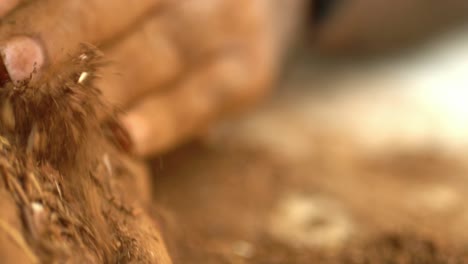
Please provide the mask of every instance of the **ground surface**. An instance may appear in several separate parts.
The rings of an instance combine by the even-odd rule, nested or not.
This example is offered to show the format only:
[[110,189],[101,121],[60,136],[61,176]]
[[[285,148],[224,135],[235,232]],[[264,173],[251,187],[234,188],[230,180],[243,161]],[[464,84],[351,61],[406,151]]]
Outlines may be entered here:
[[[428,138],[425,127],[418,129],[411,125],[426,117],[407,118],[415,113],[407,108],[408,102],[402,103],[394,98],[389,102],[386,96],[380,92],[358,96],[331,97],[303,88],[309,86],[326,85],[318,80],[302,80],[297,73],[282,86],[288,87],[250,116],[226,125],[206,137],[206,141],[191,144],[153,161],[155,199],[157,204],[166,209],[166,231],[171,238],[169,245],[177,263],[438,263],[468,263],[468,250],[466,189],[468,185],[468,169],[464,153],[444,145],[444,139],[451,138],[451,133]],[[437,144],[431,144],[433,138],[438,139]]]

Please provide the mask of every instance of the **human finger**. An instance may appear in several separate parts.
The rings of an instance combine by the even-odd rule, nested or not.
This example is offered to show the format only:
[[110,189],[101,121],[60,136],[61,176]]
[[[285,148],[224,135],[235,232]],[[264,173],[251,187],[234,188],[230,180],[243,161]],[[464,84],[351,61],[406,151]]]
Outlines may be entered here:
[[164,151],[185,140],[199,132],[221,116],[239,109],[251,104],[265,93],[274,75],[274,71],[269,57],[243,55],[237,55],[222,57],[191,72],[188,77],[163,94],[155,93],[144,99],[129,110],[122,120],[123,124],[128,130],[133,142],[133,151],[138,155],[144,156]]
[[40,1],[32,1],[27,3],[7,17],[0,29],[0,50],[5,68],[9,78],[15,82],[23,80],[29,77],[34,70],[38,75],[47,70],[48,66],[56,65],[79,48],[79,44],[84,42],[95,44],[103,43],[111,39],[117,34],[142,19],[146,14],[159,6],[162,0],[141,0],[135,3],[125,0],[44,0]]
[[182,72],[184,63],[177,45],[169,32],[168,21],[162,16],[156,16],[149,19],[134,31],[128,34],[117,43],[104,50],[106,57],[110,59],[111,63],[101,71],[102,78],[98,79],[96,85],[102,90],[104,97],[111,103],[123,107],[133,102],[145,94],[157,89],[161,89],[170,82],[175,80]]

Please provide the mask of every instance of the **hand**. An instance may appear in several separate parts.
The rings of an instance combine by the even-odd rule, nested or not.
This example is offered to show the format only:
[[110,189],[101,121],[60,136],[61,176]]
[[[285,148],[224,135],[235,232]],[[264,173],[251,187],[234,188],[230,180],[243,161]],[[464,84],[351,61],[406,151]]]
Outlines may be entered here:
[[244,107],[264,94],[274,76],[278,49],[270,10],[271,2],[267,0],[187,0],[181,1],[159,0],[47,0],[39,1],[3,0],[5,12],[0,8],[0,13],[5,14],[19,4],[16,10],[9,14],[0,29],[0,49],[7,74],[3,74],[3,82],[10,80],[16,82],[29,78],[34,70],[33,81],[76,51],[82,42],[97,44],[103,49],[107,58],[113,61],[111,67],[104,69],[98,85],[107,99],[123,108],[126,114],[121,118],[134,143],[134,152],[139,155],[147,155],[165,150],[194,135],[225,114]]
[[274,70],[274,51],[270,25],[268,24],[267,1],[235,0],[192,0],[170,2],[131,32],[123,36],[121,40],[107,49],[107,56],[115,60],[114,67],[106,69],[99,86],[111,101],[126,108],[128,113],[122,119],[134,142],[136,154],[144,155],[166,150],[197,133],[227,113],[240,109],[251,103],[263,94],[269,86]]

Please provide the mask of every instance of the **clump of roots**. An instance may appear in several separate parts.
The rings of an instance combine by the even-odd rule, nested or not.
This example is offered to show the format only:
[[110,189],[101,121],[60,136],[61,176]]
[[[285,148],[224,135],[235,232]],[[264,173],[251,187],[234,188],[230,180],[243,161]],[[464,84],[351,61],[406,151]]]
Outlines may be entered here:
[[76,158],[82,158],[76,154],[86,149],[85,144],[92,144],[93,137],[99,136],[99,129],[97,117],[97,111],[104,111],[104,107],[99,97],[99,90],[90,84],[95,76],[96,71],[102,63],[101,55],[93,48],[83,46],[81,53],[77,58],[73,58],[61,67],[57,67],[59,72],[52,72],[33,84],[26,82],[19,85],[10,83],[0,91],[0,96],[2,108],[2,127],[0,132],[11,140],[13,144],[29,155],[35,155],[36,160],[42,162],[48,162],[56,166],[71,165],[81,162]]
[[[113,117],[107,107],[101,102],[99,90],[92,86],[97,71],[103,63],[100,53],[93,47],[83,46],[80,53],[59,67],[56,72],[42,77],[40,81],[28,82],[19,85],[9,84],[0,90],[0,208],[3,212],[0,218],[0,258],[6,261],[32,263],[108,263],[132,261],[153,263],[157,260],[164,264],[169,262],[163,243],[158,232],[138,201],[138,197],[129,197],[126,189],[140,180],[141,175],[133,175],[124,164],[128,159],[111,143],[120,142],[114,138],[109,140],[113,130],[120,129],[115,121],[111,121],[112,126],[101,126],[100,117],[105,116]],[[1,246],[4,239],[11,247]]]

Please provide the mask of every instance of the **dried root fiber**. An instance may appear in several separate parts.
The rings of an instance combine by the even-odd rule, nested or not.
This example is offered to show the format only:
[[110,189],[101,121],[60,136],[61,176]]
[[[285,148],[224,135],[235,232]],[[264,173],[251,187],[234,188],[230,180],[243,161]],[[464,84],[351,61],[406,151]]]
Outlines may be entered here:
[[100,99],[99,90],[92,86],[97,71],[102,64],[102,57],[93,47],[83,46],[81,52],[47,76],[41,76],[37,80],[14,85],[8,84],[0,90],[0,211],[0,259],[6,263],[170,263],[162,238],[153,220],[146,213],[144,203],[148,198],[141,194],[148,193],[145,175],[133,172],[134,163],[119,150],[126,140],[116,122],[106,122],[113,125],[102,126],[98,116],[112,116]]

